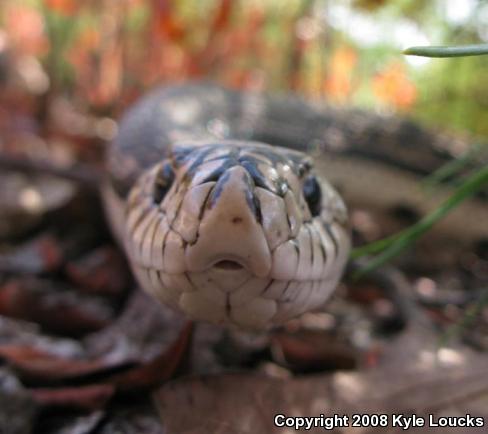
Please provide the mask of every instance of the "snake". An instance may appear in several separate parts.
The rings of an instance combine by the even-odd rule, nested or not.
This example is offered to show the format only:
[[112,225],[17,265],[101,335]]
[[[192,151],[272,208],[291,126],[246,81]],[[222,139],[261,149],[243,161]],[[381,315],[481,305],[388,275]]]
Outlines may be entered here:
[[[350,218],[344,200],[385,208],[408,203],[423,212],[432,207],[432,198],[426,198],[418,187],[418,178],[447,162],[445,144],[455,146],[457,142],[432,135],[408,120],[368,115],[361,111],[335,109],[288,95],[267,95],[260,92],[230,90],[213,83],[189,83],[157,88],[136,102],[122,117],[117,134],[107,152],[108,178],[101,189],[109,224],[125,251],[131,268],[141,288],[159,301],[184,314],[188,319],[253,330],[268,329],[322,306],[331,297],[341,278],[351,250]],[[466,203],[439,225],[438,230],[458,234],[468,243],[486,237],[488,216],[485,204],[475,200]],[[448,196],[449,188],[439,189],[434,199],[438,201]]]

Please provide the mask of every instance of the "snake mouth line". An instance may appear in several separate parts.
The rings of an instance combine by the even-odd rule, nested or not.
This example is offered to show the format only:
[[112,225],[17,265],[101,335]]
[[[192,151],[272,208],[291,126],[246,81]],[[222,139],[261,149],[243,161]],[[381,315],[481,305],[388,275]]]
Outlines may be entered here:
[[213,265],[214,268],[222,270],[240,270],[245,269],[243,265],[236,261],[230,260],[221,260]]
[[[272,283],[293,284],[315,284],[326,283],[334,280],[329,277],[303,278],[294,277],[285,279],[277,277],[271,273],[269,275],[259,278],[251,272],[247,272],[248,278],[244,283],[248,283],[248,280],[255,279],[267,280],[268,282],[266,286],[270,286]],[[159,268],[142,264],[136,262],[135,264],[140,270],[144,270],[144,272],[154,272],[159,274],[174,277],[185,276],[189,279],[191,275],[196,274],[202,275],[211,272],[216,269],[217,263],[211,267],[197,272],[187,270],[180,272],[168,272],[162,268]],[[236,263],[233,264],[221,264],[222,268],[217,268],[224,271],[247,271],[246,267]],[[194,285],[194,289],[198,289],[198,285]],[[220,263],[225,262],[234,262],[232,261],[220,261]],[[239,286],[234,289],[239,289]],[[239,268],[232,268],[234,266]],[[226,266],[230,268],[225,268]]]

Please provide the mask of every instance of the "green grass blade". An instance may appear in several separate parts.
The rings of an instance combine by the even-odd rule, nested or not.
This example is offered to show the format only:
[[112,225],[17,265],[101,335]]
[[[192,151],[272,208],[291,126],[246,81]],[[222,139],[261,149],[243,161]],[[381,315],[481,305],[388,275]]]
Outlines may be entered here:
[[359,247],[353,249],[350,255],[351,259],[357,259],[367,255],[377,254],[384,250],[394,242],[400,237],[401,233],[398,233],[382,239],[381,239]]
[[475,144],[465,153],[463,155],[448,162],[444,165],[425,178],[422,182],[423,187],[427,188],[431,188],[440,183],[457,174],[470,163],[474,161],[477,156],[481,153],[483,146],[479,144]]
[[456,57],[469,56],[484,55],[488,54],[488,44],[473,44],[475,45],[455,46],[417,46],[408,48],[402,52],[407,55],[413,55],[427,57],[443,58],[450,57]]
[[464,200],[474,195],[486,185],[488,185],[488,166],[485,166],[470,176],[463,184],[458,187],[454,193],[437,208],[423,218],[416,224],[392,236],[363,247],[353,250],[352,257],[355,258],[368,254],[380,252],[378,256],[373,259],[365,266],[352,275],[354,279],[358,278],[388,261],[397,255],[432,227],[433,225],[444,217]]

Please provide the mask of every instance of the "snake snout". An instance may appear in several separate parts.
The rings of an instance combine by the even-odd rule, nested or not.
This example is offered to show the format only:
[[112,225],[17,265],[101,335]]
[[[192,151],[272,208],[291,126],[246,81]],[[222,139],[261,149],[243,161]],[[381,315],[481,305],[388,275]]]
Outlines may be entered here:
[[237,166],[231,168],[222,175],[211,192],[201,219],[196,242],[188,246],[186,250],[186,262],[188,271],[201,271],[214,267],[227,270],[232,269],[247,269],[251,274],[261,277],[267,276],[271,269],[271,255],[262,226],[258,220],[253,199],[253,187],[249,180],[249,176],[244,168]]

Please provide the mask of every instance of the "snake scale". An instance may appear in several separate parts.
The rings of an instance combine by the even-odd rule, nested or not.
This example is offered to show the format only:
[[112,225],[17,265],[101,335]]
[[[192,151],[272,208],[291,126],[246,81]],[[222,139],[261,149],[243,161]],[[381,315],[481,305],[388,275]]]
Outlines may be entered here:
[[[440,143],[430,143],[433,137],[406,120],[365,117],[361,111],[342,111],[317,106],[292,96],[266,96],[260,93],[233,91],[206,82],[158,88],[136,103],[121,120],[118,133],[108,152],[109,180],[103,188],[104,204],[114,232],[126,251],[132,269],[141,287],[156,299],[180,311],[191,319],[231,325],[249,329],[263,329],[278,324],[323,304],[330,296],[339,281],[350,251],[350,232],[346,207],[335,187],[339,188],[347,202],[375,204],[379,207],[391,207],[405,202],[424,212],[432,206],[417,187],[418,178],[444,163],[448,158]],[[470,242],[486,236],[487,211],[485,205],[471,200],[438,226]],[[440,190],[435,200],[443,199],[449,192]]]

